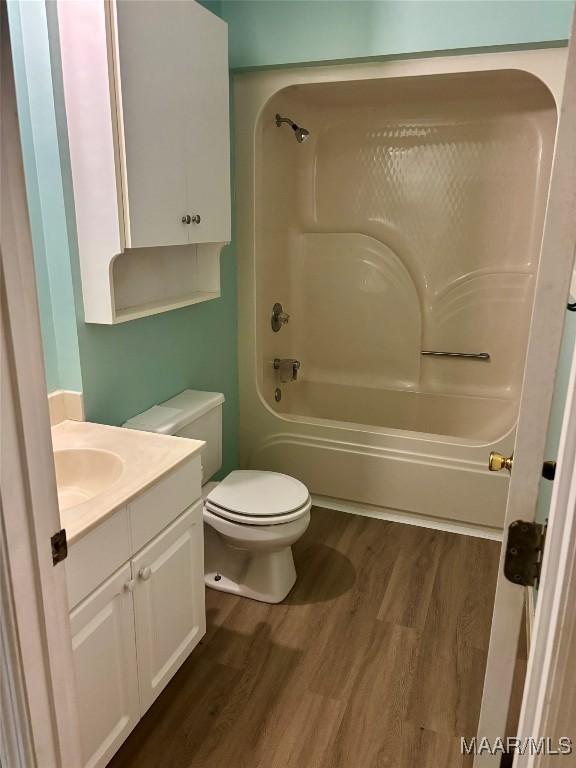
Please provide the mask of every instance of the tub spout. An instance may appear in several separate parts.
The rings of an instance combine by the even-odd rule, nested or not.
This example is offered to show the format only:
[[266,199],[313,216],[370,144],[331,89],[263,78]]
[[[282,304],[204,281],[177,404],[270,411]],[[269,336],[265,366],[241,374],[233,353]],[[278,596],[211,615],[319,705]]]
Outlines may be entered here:
[[275,358],[273,364],[274,369],[279,371],[280,382],[285,383],[297,380],[298,372],[300,368],[300,361],[293,359],[283,359]]

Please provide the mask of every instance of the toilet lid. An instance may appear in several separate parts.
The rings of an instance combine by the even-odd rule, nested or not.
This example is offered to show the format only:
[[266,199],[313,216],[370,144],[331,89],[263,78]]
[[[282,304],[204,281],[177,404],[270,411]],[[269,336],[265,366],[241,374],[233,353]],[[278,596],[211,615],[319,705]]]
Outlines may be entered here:
[[309,499],[308,490],[304,484],[292,477],[274,472],[251,470],[238,470],[232,472],[209,493],[206,499],[210,504],[239,515],[251,517],[270,517],[294,512],[305,506]]

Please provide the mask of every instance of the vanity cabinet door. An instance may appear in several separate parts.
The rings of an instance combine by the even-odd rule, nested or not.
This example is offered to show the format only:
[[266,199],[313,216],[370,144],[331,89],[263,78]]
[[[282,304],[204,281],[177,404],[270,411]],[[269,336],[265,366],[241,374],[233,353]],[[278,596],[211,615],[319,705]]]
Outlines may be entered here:
[[205,633],[205,617],[202,512],[202,503],[200,502],[185,513],[132,560],[132,574],[135,581],[134,600],[141,715],[146,711]]
[[133,598],[130,590],[133,586],[130,565],[126,564],[78,606],[70,615],[74,663],[80,720],[83,764],[86,768],[98,768],[105,765],[139,720],[140,714],[134,626]]

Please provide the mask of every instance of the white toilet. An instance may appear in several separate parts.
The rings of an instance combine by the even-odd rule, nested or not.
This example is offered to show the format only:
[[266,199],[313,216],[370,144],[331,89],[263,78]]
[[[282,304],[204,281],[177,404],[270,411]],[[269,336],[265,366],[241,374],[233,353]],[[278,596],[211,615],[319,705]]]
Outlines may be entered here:
[[280,603],[288,594],[297,580],[291,547],[307,529],[310,519],[311,500],[307,488],[299,481],[289,476],[273,472],[254,470],[233,471],[219,483],[206,483],[221,468],[222,421],[221,414],[224,397],[221,393],[186,390],[177,396],[130,419],[123,425],[129,428],[204,440],[207,444],[202,456],[204,489],[205,553],[205,581],[209,587],[270,603]]

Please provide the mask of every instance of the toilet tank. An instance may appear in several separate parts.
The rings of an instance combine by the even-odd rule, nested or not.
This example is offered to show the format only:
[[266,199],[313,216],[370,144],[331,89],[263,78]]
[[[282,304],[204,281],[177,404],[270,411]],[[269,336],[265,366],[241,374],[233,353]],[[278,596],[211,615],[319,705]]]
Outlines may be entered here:
[[223,393],[186,390],[176,396],[133,417],[122,425],[126,428],[196,439],[205,441],[206,445],[202,453],[203,483],[207,482],[220,468],[222,463],[222,405],[225,400]]

